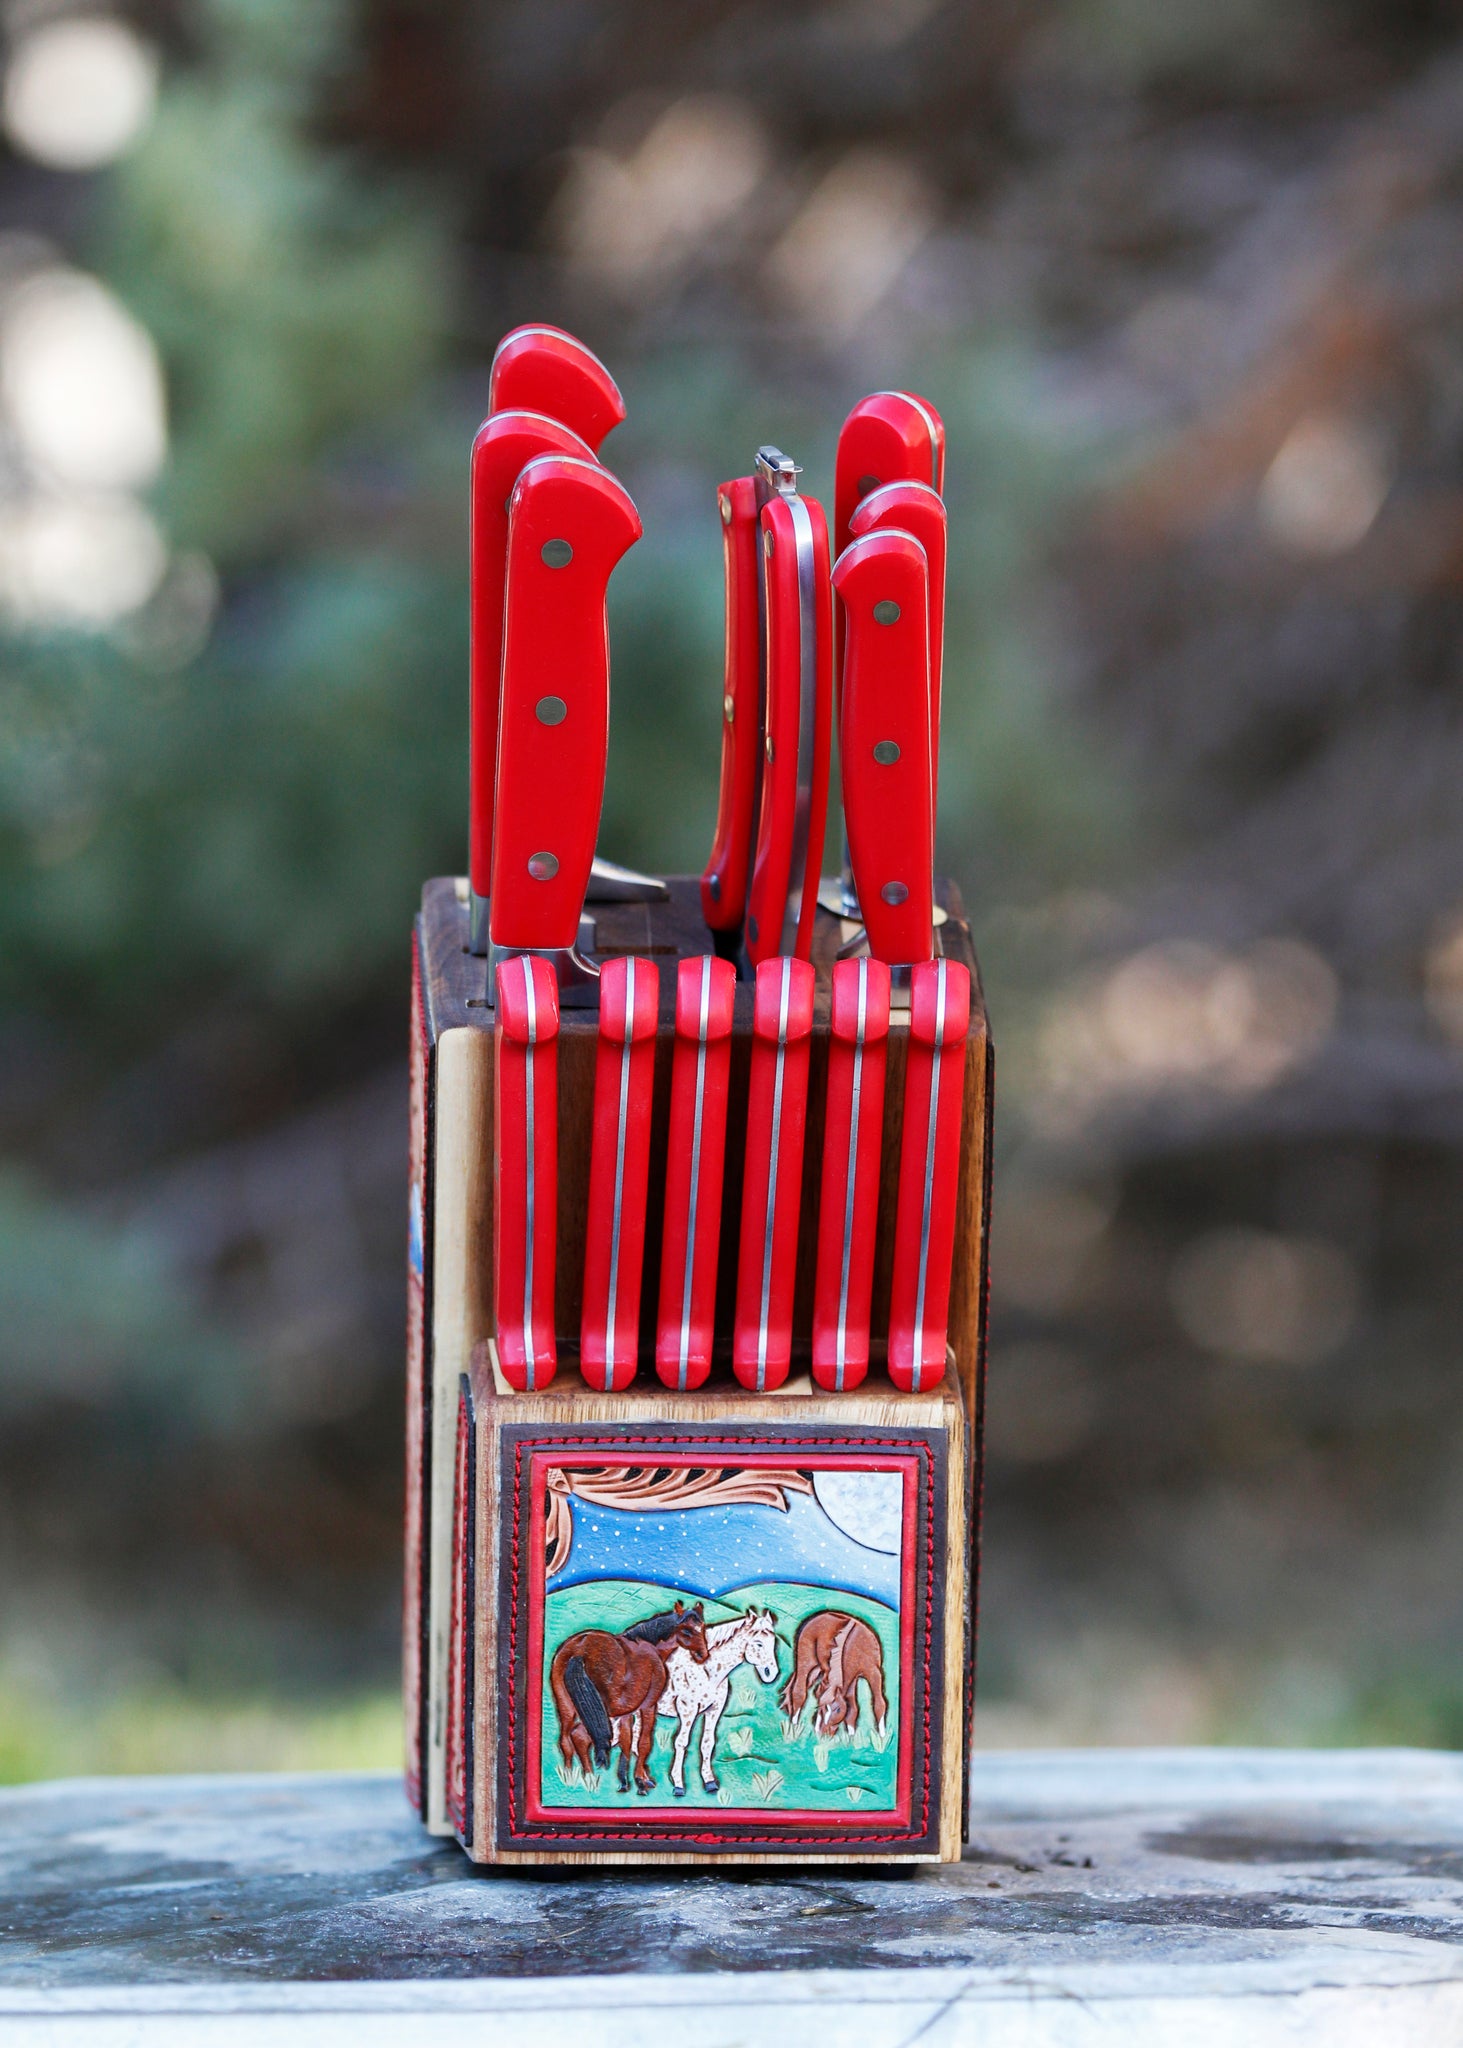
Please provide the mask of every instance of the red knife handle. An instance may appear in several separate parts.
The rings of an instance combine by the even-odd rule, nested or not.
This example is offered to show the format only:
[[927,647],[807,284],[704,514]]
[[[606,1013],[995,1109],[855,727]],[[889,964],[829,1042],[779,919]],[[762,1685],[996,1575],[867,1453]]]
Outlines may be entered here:
[[593,450],[571,429],[541,415],[517,410],[496,413],[482,424],[473,442],[470,475],[470,794],[469,869],[471,892],[485,900],[490,893],[508,526],[508,500],[519,475],[528,462],[549,452],[593,459]]
[[866,1376],[869,1358],[871,1300],[876,1242],[890,993],[889,968],[876,959],[840,960],[833,965],[825,1127],[814,1301],[812,1375],[817,1386],[837,1392],[856,1388]]
[[927,632],[927,570],[921,545],[906,533],[887,530],[853,541],[835,566],[834,582],[844,609],[847,632],[840,742],[844,808],[852,868],[871,953],[885,962],[904,963],[930,959],[933,949],[933,880]]
[[607,434],[627,417],[623,398],[604,364],[582,343],[562,329],[543,325],[526,325],[513,330],[499,342],[490,370],[489,399],[491,412],[519,408],[541,413],[571,428],[597,453]]
[[598,1391],[619,1391],[631,1385],[636,1369],[660,975],[653,959],[611,958],[602,964],[582,1306],[580,1366],[585,1381]]
[[851,410],[839,434],[835,469],[835,552],[840,555],[848,543],[852,514],[860,499],[881,485],[910,479],[923,482],[943,494],[945,436],[942,418],[928,402],[908,392],[878,392],[865,397]]
[[545,456],[528,464],[513,489],[510,508],[491,896],[491,938],[505,948],[563,948],[573,945],[590,873],[602,805],[608,740],[609,664],[606,594],[611,571],[643,530],[624,486],[598,464],[571,457]]
[[725,576],[725,644],[721,766],[717,821],[711,854],[701,882],[702,912],[711,931],[737,929],[743,919],[757,794],[761,739],[760,722],[759,532],[755,481],[742,477],[719,486],[718,502],[723,529]]
[[827,813],[832,704],[832,603],[826,520],[817,500],[777,495],[761,511],[765,681],[764,748],[757,836],[745,920],[746,951],[754,965],[784,953],[806,960],[811,950]]
[[494,1109],[494,1309],[499,1366],[506,1380],[518,1391],[540,1391],[553,1379],[557,1361],[554,1321],[555,1257],[557,1226],[557,1049],[559,1017],[557,982],[551,965],[542,960],[521,955],[498,964],[495,1018]]
[[760,963],[756,973],[732,1366],[739,1384],[758,1393],[773,1390],[785,1381],[790,1363],[815,973],[808,961],[783,956]]
[[703,1385],[711,1367],[722,1196],[735,970],[729,961],[708,956],[681,960],[677,973],[676,1009],[655,1370],[663,1385],[684,1392]]
[[856,539],[874,531],[899,529],[912,535],[923,548],[928,568],[928,622],[932,819],[938,812],[938,763],[941,707],[947,547],[947,516],[944,501],[931,486],[911,481],[884,485],[861,500],[850,519],[851,537]]
[[944,1371],[959,1175],[964,1072],[970,1009],[970,972],[960,963],[937,958],[913,968],[895,1229],[888,1351],[889,1375],[900,1390],[921,1392],[937,1383]]

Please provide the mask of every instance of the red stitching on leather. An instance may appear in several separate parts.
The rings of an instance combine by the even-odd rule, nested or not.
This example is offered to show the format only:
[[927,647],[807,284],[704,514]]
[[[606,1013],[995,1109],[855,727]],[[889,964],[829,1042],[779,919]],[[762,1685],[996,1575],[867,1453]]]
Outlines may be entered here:
[[[533,1448],[628,1448],[656,1444],[734,1444],[752,1449],[782,1447],[896,1449],[901,1440],[884,1437],[807,1437],[747,1438],[732,1429],[715,1436],[553,1436],[515,1439],[508,1665],[508,1829],[523,1845],[572,1847],[583,1842],[609,1842],[629,1847],[643,1846],[653,1828],[592,1829],[569,1823],[520,1822],[516,1812],[516,1649],[518,1625],[519,1539],[523,1451]],[[904,1439],[905,1455],[912,1451],[924,1466],[926,1541],[926,1594],[920,1675],[923,1680],[922,1718],[924,1731],[919,1828],[816,1835],[792,1825],[773,1832],[753,1832],[734,1822],[725,1834],[660,1835],[656,1846],[670,1855],[700,1845],[809,1847],[866,1842],[885,1846],[929,1835],[933,1618],[935,1457],[929,1444]]]

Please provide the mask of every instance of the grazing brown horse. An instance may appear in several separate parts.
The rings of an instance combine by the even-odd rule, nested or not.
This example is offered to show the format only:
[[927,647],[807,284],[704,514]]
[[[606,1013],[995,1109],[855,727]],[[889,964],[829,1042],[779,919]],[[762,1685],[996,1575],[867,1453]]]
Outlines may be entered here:
[[867,1685],[877,1728],[881,1735],[887,1720],[887,1702],[883,1685],[882,1652],[877,1634],[866,1622],[840,1610],[823,1610],[806,1618],[797,1631],[794,1644],[794,1673],[782,1696],[783,1710],[795,1721],[802,1713],[810,1692],[817,1696],[816,1733],[826,1739],[846,1724],[851,1734],[859,1725],[858,1684],[861,1680]]
[[632,1743],[634,1748],[634,1776],[637,1793],[648,1794],[653,1785],[648,1762],[654,1738],[657,1707],[666,1684],[669,1657],[683,1647],[696,1663],[705,1663],[708,1653],[702,1602],[687,1610],[679,1600],[673,1609],[641,1620],[619,1635],[596,1629],[580,1630],[560,1643],[551,1663],[550,1680],[560,1725],[560,1749],[567,1765],[577,1761],[584,1773],[608,1766],[612,1742],[617,1739],[620,1750],[618,1773],[619,1790],[628,1792]]

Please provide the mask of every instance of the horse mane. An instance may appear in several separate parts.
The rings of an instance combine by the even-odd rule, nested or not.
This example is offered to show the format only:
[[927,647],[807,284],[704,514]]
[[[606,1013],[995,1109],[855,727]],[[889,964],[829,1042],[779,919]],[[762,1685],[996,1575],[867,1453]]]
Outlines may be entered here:
[[760,1621],[763,1617],[755,1610],[747,1610],[742,1613],[722,1622],[706,1627],[707,1644],[725,1642],[733,1633],[748,1630],[750,1624]]
[[682,1623],[698,1616],[701,1611],[699,1603],[697,1607],[679,1612],[673,1609],[642,1619],[621,1632],[625,1639],[650,1643],[661,1642],[669,1638]]
[[857,1617],[849,1617],[838,1630],[830,1652],[828,1672],[828,1689],[840,1693],[845,1692],[844,1655],[848,1639],[857,1625]]

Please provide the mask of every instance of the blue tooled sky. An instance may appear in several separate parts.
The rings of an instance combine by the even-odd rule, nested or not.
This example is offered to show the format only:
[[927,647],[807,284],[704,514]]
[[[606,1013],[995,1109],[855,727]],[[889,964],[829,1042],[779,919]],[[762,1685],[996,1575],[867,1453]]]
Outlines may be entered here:
[[590,1580],[625,1577],[717,1599],[746,1584],[778,1580],[857,1592],[897,1608],[900,1569],[897,1555],[863,1546],[832,1521],[813,1497],[790,1493],[787,1511],[756,1503],[688,1508],[668,1512],[620,1510],[573,1498],[574,1537],[566,1569],[547,1582],[550,1592]]

